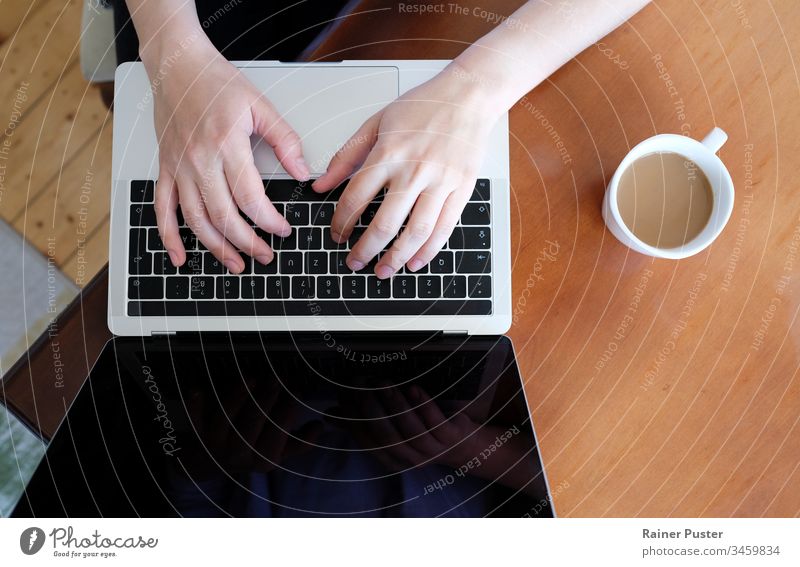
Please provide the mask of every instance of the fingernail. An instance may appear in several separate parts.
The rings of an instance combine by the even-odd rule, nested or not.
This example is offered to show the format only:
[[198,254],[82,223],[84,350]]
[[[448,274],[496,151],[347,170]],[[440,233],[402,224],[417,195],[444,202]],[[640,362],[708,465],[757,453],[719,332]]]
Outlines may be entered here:
[[420,269],[423,265],[423,262],[415,258],[415,259],[410,260],[407,265],[408,269],[413,272],[415,272]]
[[364,268],[365,264],[363,262],[356,260],[352,260],[348,258],[346,262],[350,269],[354,271],[358,271]]
[[169,249],[168,252],[171,261],[173,265],[177,267],[178,265],[178,259],[179,257],[177,252],[173,250]]
[[280,237],[286,237],[290,235],[292,231],[291,225],[288,224],[287,223],[279,233]]
[[308,167],[303,157],[299,157],[294,161],[300,170],[301,177],[300,181],[304,181],[308,179],[310,175]]
[[238,272],[239,268],[238,264],[235,260],[232,259],[224,261],[224,264],[228,270],[229,271],[233,273]]
[[316,189],[320,180],[324,179],[327,174],[327,172],[326,172],[321,175],[313,182],[312,183],[312,188],[315,189]]
[[341,242],[342,240],[342,236],[337,232],[333,230],[331,230],[331,236],[333,240],[337,242]]
[[381,279],[385,279],[390,277],[394,274],[394,270],[391,266],[385,265],[379,265],[376,269],[376,273],[377,277]]
[[269,264],[273,259],[272,255],[265,254],[263,255],[256,256],[256,260],[262,264],[265,265]]

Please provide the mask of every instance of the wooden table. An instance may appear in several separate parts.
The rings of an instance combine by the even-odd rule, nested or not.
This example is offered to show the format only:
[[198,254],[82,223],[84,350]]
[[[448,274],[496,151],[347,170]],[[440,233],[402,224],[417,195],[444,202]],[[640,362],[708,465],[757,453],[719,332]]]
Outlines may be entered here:
[[[765,2],[658,0],[598,45],[590,47],[511,110],[514,324],[510,334],[515,343],[557,510],[563,516],[793,516],[800,514],[800,406],[798,305],[800,298],[800,211],[795,176],[800,167],[799,75],[800,4],[789,0]],[[730,223],[713,247],[695,257],[680,261],[655,260],[629,251],[605,231],[599,210],[605,184],[630,146],[657,132],[678,132],[699,138],[717,124],[731,137],[720,153],[733,178],[738,196]],[[57,323],[58,334],[30,350],[30,363],[15,367],[4,382],[8,404],[47,434],[53,431],[108,334],[105,324],[105,272]],[[365,0],[316,47],[310,58],[451,58],[492,26],[472,7],[496,5],[498,13],[510,13],[519,2],[460,3],[468,14],[401,15],[395,3]],[[65,388],[53,388],[52,340],[65,352]]]

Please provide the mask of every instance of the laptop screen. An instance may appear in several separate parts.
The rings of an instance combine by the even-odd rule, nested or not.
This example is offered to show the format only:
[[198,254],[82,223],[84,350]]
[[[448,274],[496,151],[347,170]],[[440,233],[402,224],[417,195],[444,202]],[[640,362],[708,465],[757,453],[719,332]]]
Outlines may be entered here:
[[284,517],[289,516],[553,516],[552,508],[511,344],[507,337],[429,337],[423,338],[343,337],[329,333],[265,335],[219,334],[144,339],[119,337],[108,343],[16,508],[14,516],[200,516]]

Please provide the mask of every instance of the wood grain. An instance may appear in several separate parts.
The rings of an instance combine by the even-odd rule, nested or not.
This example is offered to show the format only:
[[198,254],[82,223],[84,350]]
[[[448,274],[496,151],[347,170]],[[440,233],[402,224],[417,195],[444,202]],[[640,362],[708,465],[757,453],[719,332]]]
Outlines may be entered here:
[[[798,379],[800,230],[795,173],[800,167],[798,54],[800,5],[787,0],[745,5],[738,11],[730,2],[658,0],[598,45],[586,50],[511,109],[513,291],[515,316],[510,335],[514,340],[557,509],[561,516],[793,516],[800,514],[800,383]],[[700,138],[716,124],[731,136],[719,154],[730,170],[738,194],[730,223],[714,245],[696,257],[676,262],[653,259],[633,253],[614,239],[603,225],[599,209],[605,185],[626,152],[639,141],[657,132],[679,132]],[[309,54],[310,59],[373,58],[449,58],[491,27],[481,18],[448,15],[398,15],[395,2],[364,1]],[[85,359],[75,362],[76,380],[105,335],[105,295],[102,281],[87,292],[84,312],[94,317],[63,333],[63,340],[92,340]],[[47,369],[20,367],[6,383],[13,406],[31,416],[31,387]],[[504,14],[511,10],[510,4],[481,2]],[[52,415],[40,413],[48,428],[58,421]]]

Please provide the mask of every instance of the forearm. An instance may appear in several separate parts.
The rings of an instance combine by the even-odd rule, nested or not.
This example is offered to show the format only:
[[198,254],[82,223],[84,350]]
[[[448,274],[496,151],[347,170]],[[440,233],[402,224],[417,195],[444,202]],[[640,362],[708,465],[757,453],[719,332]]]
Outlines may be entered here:
[[506,20],[463,52],[448,70],[463,83],[468,83],[484,97],[493,108],[506,110],[560,67],[583,50],[609,33],[645,6],[649,0],[574,0],[569,3],[569,9],[564,9],[561,3],[532,0],[521,7]]
[[139,40],[139,54],[149,73],[161,67],[169,58],[179,56],[191,45],[193,50],[213,47],[202,29],[193,0],[126,0]]

